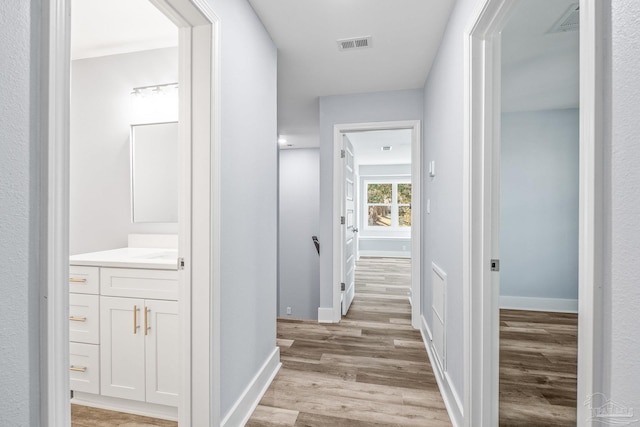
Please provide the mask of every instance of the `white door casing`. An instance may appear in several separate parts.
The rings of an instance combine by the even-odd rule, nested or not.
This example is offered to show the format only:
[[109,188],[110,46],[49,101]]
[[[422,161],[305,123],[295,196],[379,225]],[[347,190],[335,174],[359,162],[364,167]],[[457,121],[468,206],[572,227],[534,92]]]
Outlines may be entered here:
[[[220,425],[220,394],[219,390],[220,286],[220,93],[219,20],[205,0],[149,0],[179,27],[179,42],[181,173],[180,202],[180,256],[185,259],[185,269],[180,272],[180,361],[178,366],[181,379],[179,425]],[[70,0],[44,0],[42,6],[42,47],[41,70],[43,76],[41,90],[42,181],[43,185],[41,243],[42,250],[41,331],[40,376],[40,419],[43,426],[70,426],[68,321],[69,159],[70,46]]]
[[[411,286],[412,326],[416,329],[420,328],[422,312],[421,301],[421,249],[422,245],[421,220],[422,205],[421,200],[422,163],[421,154],[421,134],[420,121],[416,120],[403,121],[339,124],[334,126],[334,139],[333,150],[334,154],[333,173],[333,203],[332,258],[333,274],[332,278],[333,302],[331,310],[332,322],[339,322],[341,318],[341,293],[342,271],[341,266],[342,262],[343,244],[342,227],[340,223],[340,218],[342,214],[344,172],[340,155],[342,148],[342,137],[343,133],[376,130],[412,129],[412,218],[411,237],[412,241]],[[319,308],[319,318],[324,322],[329,321],[322,308]]]
[[[500,104],[500,34],[511,9],[518,0],[484,0],[478,7],[465,34],[465,123],[463,198],[463,264],[465,373],[464,426],[490,426],[498,424],[498,406],[499,302],[496,274],[490,271],[490,261],[497,253],[496,221],[498,216],[496,201],[496,156],[499,146]],[[603,99],[605,20],[605,0],[580,0],[580,107],[579,296],[578,359],[578,425],[583,425],[589,417],[587,406],[580,404],[600,389],[601,374],[597,366],[601,347],[600,299],[601,259],[603,216],[599,208],[602,204],[602,154],[604,115]]]

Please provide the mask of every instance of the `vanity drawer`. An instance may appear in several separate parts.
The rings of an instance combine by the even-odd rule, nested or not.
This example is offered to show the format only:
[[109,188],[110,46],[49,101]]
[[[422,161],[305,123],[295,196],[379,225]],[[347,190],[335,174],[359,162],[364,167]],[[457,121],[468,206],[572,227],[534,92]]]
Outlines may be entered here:
[[69,268],[69,292],[74,293],[95,294],[99,294],[99,267],[81,266],[75,266],[71,265]]
[[100,268],[100,295],[138,298],[145,298],[171,300],[178,300],[178,272],[174,270],[129,269],[124,268]]
[[70,343],[70,389],[76,391],[99,394],[100,390],[99,357],[99,345],[76,343]]
[[99,295],[77,294],[69,294],[69,335],[70,341],[93,344],[99,344]]

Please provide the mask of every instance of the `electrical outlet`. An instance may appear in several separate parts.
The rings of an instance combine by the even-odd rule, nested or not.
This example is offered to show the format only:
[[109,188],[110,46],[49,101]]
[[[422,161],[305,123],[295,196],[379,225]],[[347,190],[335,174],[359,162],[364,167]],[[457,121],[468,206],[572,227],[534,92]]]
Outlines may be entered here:
[[292,310],[291,307],[287,307],[286,309],[286,313],[287,315],[291,315],[292,314]]

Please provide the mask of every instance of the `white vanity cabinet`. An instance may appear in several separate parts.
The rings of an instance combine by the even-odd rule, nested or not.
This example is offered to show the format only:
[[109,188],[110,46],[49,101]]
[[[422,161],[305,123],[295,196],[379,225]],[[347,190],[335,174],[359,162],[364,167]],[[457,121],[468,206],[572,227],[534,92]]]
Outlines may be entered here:
[[99,268],[83,266],[70,266],[69,273],[69,328],[70,350],[70,390],[91,393],[99,393],[100,387],[99,338],[100,327],[99,304]]
[[[178,372],[179,354],[178,312],[176,301],[147,298],[135,298],[131,296],[149,297],[165,295],[172,282],[177,293],[177,271],[154,271],[115,269],[104,269],[101,275],[101,282],[112,284],[116,276],[126,297],[100,295],[100,306],[101,332],[100,336],[101,350],[101,395],[172,406],[178,406],[178,394],[180,385]],[[139,286],[146,287],[158,280],[160,290],[155,294],[154,290],[136,288]],[[113,287],[109,286],[109,293],[113,295]],[[156,279],[150,278],[144,274],[148,273]]]
[[73,402],[88,405],[170,419],[176,419],[180,388],[179,363],[178,274],[176,259],[171,257],[176,251],[163,250],[159,257],[153,250],[124,248],[122,249],[78,255],[70,257],[69,305],[70,309],[70,388],[73,392]]

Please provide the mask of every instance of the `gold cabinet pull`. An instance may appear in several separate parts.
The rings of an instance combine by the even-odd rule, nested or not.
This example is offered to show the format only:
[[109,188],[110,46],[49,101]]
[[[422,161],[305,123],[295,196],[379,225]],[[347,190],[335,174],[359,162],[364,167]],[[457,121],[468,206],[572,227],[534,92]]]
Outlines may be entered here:
[[70,368],[71,371],[84,372],[86,372],[87,368],[86,367],[78,366],[71,365]]
[[69,280],[69,282],[76,283],[86,283],[87,281],[87,279],[85,278],[78,278],[70,277]]
[[87,318],[85,317],[70,316],[69,319],[71,321],[82,322],[86,322]]
[[136,334],[137,332],[137,305],[134,305],[133,310],[133,334]]
[[148,314],[149,310],[146,306],[145,308],[144,317],[145,332],[145,336],[148,335],[148,328],[149,330],[148,323]]

